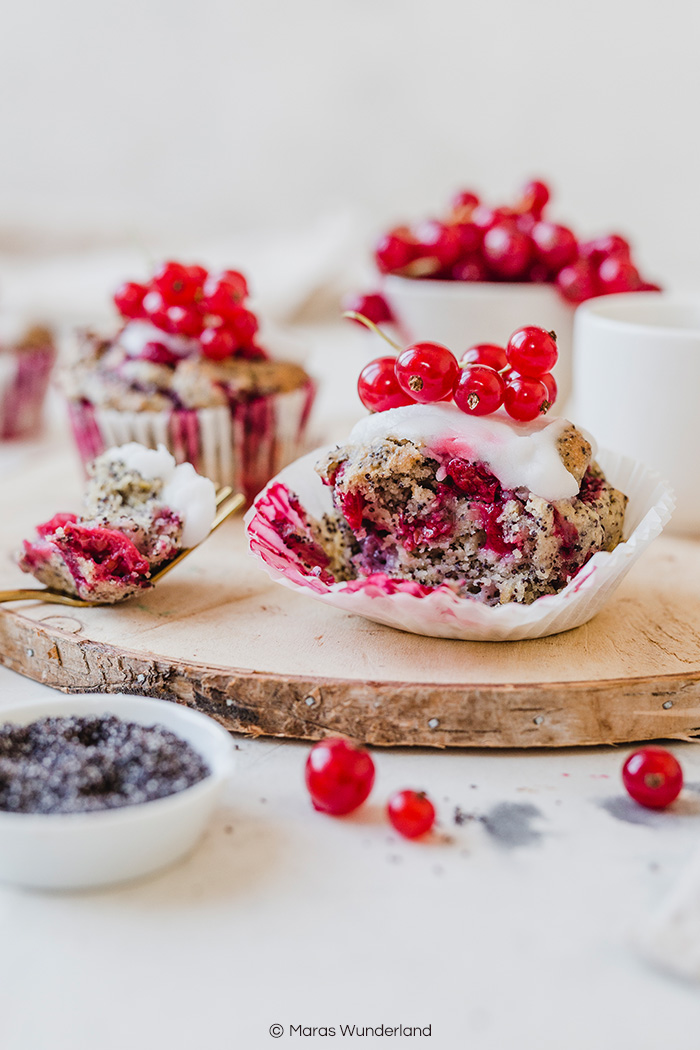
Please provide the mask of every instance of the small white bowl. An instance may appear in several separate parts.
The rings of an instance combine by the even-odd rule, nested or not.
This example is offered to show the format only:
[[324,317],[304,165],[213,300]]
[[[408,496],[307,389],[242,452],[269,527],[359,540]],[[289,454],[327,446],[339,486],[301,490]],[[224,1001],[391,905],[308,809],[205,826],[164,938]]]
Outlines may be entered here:
[[208,764],[211,773],[192,787],[160,799],[103,811],[73,814],[41,814],[0,812],[0,882],[45,889],[77,889],[111,884],[146,875],[174,862],[190,850],[198,840],[233,767],[234,744],[228,732],[210,717],[172,702],[118,694],[93,694],[53,698],[33,704],[0,709],[0,723],[26,724],[45,717],[114,715],[125,721],[146,725],[161,724],[192,746]]
[[556,331],[560,358],[553,371],[558,385],[557,411],[564,405],[571,392],[572,358],[573,307],[564,300],[552,284],[505,282],[496,283],[421,279],[387,275],[382,280],[382,291],[404,337],[410,341],[433,340],[448,346],[459,358],[470,346],[482,342],[491,342],[505,346],[511,334],[519,327],[532,324]]

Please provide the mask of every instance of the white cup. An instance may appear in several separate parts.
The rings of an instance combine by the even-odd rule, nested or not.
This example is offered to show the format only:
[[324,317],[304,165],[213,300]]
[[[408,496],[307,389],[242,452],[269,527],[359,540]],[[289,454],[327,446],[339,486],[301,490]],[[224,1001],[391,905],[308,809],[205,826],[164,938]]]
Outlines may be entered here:
[[700,534],[700,471],[697,466],[700,440],[700,296],[650,292],[599,297],[584,304],[576,311],[574,326],[574,401],[571,414],[574,421],[591,431],[599,445],[636,458],[657,471],[672,484],[678,502],[668,530],[687,534]]
[[485,341],[505,346],[512,332],[525,325],[537,325],[556,332],[559,358],[553,372],[558,386],[557,413],[561,410],[571,391],[571,369],[573,309],[561,296],[553,284],[505,282],[499,283],[414,279],[390,275],[383,278],[382,289],[404,338],[410,341],[431,340],[447,345],[459,359],[469,347]]

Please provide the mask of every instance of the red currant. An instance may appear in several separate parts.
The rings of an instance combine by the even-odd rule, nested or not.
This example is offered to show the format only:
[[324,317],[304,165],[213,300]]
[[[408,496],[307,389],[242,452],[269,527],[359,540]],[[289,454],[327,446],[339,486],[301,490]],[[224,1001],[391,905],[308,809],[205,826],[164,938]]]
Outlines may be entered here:
[[511,373],[505,386],[504,401],[504,406],[508,414],[518,422],[529,422],[548,411],[550,405],[547,386],[541,379],[533,378]]
[[630,256],[631,250],[629,242],[623,237],[618,234],[612,234],[600,237],[587,242],[583,242],[579,247],[579,253],[581,258],[589,260],[595,265],[599,265],[604,259],[613,254]]
[[598,271],[598,278],[600,290],[603,294],[620,293],[639,290],[642,281],[637,269],[627,256],[621,255],[610,255],[601,262]]
[[483,234],[496,225],[500,223],[504,220],[511,220],[513,215],[512,210],[508,208],[493,208],[480,204],[473,211],[470,220],[477,228]]
[[370,754],[344,739],[331,737],[321,741],[313,746],[308,756],[305,771],[305,781],[315,809],[333,815],[342,815],[352,812],[366,800],[373,786],[375,774],[374,764]]
[[156,272],[151,282],[151,286],[158,291],[169,306],[178,305],[182,306],[191,304],[194,300],[197,289],[197,281],[191,274],[188,267],[176,262],[170,261],[163,264]]
[[575,260],[578,254],[578,246],[576,238],[572,231],[564,226],[546,221],[539,221],[532,227],[531,235],[537,258],[552,271],[557,271]]
[[405,838],[414,839],[424,835],[433,827],[436,816],[434,806],[424,792],[418,792],[408,789],[393,793],[387,805],[387,813],[390,821],[397,832]]
[[245,296],[247,290],[244,278],[234,271],[229,271],[225,275],[211,276],[204,282],[201,304],[202,309],[206,312],[222,318],[227,321],[237,314],[241,308],[241,303]]
[[481,230],[472,222],[460,222],[454,224],[453,229],[458,237],[459,247],[459,257],[468,256],[477,251],[480,247],[483,234]]
[[454,280],[473,281],[488,281],[489,275],[487,267],[480,255],[472,255],[455,263],[451,269],[450,275]]
[[561,269],[556,277],[556,284],[562,296],[570,302],[577,304],[600,294],[595,267],[586,259],[582,258]]
[[[375,324],[379,324],[393,321],[393,316],[389,306],[384,297],[378,293],[350,295],[344,298],[342,308],[344,312],[352,312],[360,314],[367,318]],[[354,320],[358,325],[362,322]]]
[[382,236],[376,246],[375,251],[375,259],[377,266],[381,273],[391,273],[403,269],[417,257],[417,246],[411,231],[406,227],[397,227]]
[[457,221],[462,221],[470,216],[474,209],[480,204],[480,200],[477,194],[469,190],[465,190],[457,193],[453,198],[451,204],[452,213]]
[[676,758],[668,751],[659,747],[645,747],[635,752],[627,758],[623,766],[622,777],[625,788],[632,798],[640,804],[648,808],[664,808],[676,799],[683,786],[683,776],[681,767]]
[[525,185],[521,191],[521,195],[518,203],[517,210],[526,213],[528,212],[538,219],[542,216],[544,210],[550,198],[550,191],[546,184],[539,180],[532,180]]
[[113,300],[120,314],[125,318],[130,319],[139,318],[143,316],[143,302],[148,290],[144,285],[134,282],[125,282],[118,288],[113,297]]
[[462,249],[460,233],[456,226],[451,226],[435,220],[426,220],[413,229],[413,233],[418,246],[418,254],[422,257],[426,256],[437,258],[440,268],[449,267],[456,261]]
[[165,344],[155,341],[150,341],[144,346],[139,355],[139,358],[145,360],[158,364],[171,365],[175,364],[180,359]]
[[558,353],[555,334],[537,326],[526,326],[515,331],[511,336],[506,349],[506,355],[508,363],[519,375],[537,378],[550,371],[556,363],[558,358]]
[[230,329],[236,340],[238,347],[244,347],[251,346],[258,330],[258,323],[257,318],[253,312],[243,307],[240,307],[236,310],[231,312],[226,320],[226,327]]
[[503,404],[505,389],[504,381],[495,369],[484,364],[472,364],[462,370],[454,395],[454,399],[458,407],[464,412],[471,415],[485,415],[494,412]]
[[410,396],[400,387],[395,371],[396,357],[386,356],[375,359],[363,367],[358,379],[358,394],[364,406],[371,412],[377,412],[414,403],[414,399]]
[[511,221],[498,223],[487,230],[484,236],[482,249],[485,261],[494,273],[499,276],[513,279],[521,276],[525,273],[532,254],[532,243],[529,237],[524,233]]
[[203,356],[213,360],[222,360],[234,354],[238,345],[235,335],[225,326],[205,328],[201,334],[200,340]]
[[170,322],[168,316],[168,305],[159,291],[155,290],[150,290],[145,296],[143,302],[143,309],[145,314],[151,322],[155,326],[166,332],[170,331]]
[[482,343],[484,344],[478,344],[468,349],[463,356],[460,363],[463,367],[469,364],[477,364],[486,365],[499,372],[507,366],[506,350],[498,345]]
[[558,392],[557,384],[554,376],[550,373],[546,373],[538,378],[546,386],[548,394],[548,399],[550,407],[553,406],[556,401]]
[[447,348],[437,343],[421,342],[409,346],[400,353],[396,361],[396,374],[401,388],[416,401],[426,403],[452,399],[459,375],[459,365],[453,353]]
[[169,332],[191,337],[196,337],[201,333],[203,326],[203,316],[194,306],[169,306],[165,312],[167,319]]

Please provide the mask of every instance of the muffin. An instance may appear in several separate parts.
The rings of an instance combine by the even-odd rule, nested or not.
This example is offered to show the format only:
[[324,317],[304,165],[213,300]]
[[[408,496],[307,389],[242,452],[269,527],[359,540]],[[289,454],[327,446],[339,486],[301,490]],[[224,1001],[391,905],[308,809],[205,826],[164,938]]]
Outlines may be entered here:
[[52,333],[45,326],[35,325],[18,334],[0,334],[0,439],[28,438],[36,435],[41,427],[42,411],[50,375],[56,356],[56,350]]
[[71,423],[81,457],[86,464],[108,446],[135,440],[153,448],[163,443],[179,462],[190,461],[199,473],[244,493],[249,501],[280,468],[303,452],[306,427],[315,392],[314,383],[301,366],[290,361],[272,360],[257,338],[258,320],[246,306],[247,286],[244,277],[233,270],[210,276],[202,267],[165,263],[147,286],[128,281],[114,296],[123,321],[113,338],[103,338],[92,332],[82,332],[79,357],[65,376]]
[[153,451],[133,442],[124,446],[108,449],[93,462],[85,495],[83,515],[60,513],[36,529],[37,537],[25,541],[17,560],[20,568],[51,588],[79,598],[106,603],[121,601],[150,586],[151,573],[185,548],[195,546],[207,536],[213,522],[216,505],[215,487],[210,480],[196,474],[191,464],[178,465],[163,446]]

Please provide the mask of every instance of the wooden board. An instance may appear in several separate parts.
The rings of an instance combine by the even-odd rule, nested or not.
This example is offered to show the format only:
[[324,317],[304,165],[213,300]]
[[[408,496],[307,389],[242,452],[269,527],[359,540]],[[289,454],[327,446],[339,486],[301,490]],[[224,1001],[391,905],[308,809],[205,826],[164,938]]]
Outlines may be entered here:
[[[340,732],[374,745],[545,747],[608,743],[658,738],[690,738],[700,734],[700,543],[662,536],[638,563],[600,615],[582,628],[546,639],[503,643],[475,643],[416,637],[341,612],[273,584],[247,552],[240,520],[228,523],[154,590],[119,607],[74,610],[34,602],[0,608],[0,662],[24,675],[66,691],[123,691],[172,699],[207,712],[235,732],[312,739]],[[34,525],[61,510],[78,509],[82,479],[69,449],[45,451],[30,469],[9,468],[1,479],[4,512],[0,517],[0,589],[28,583],[8,557]]]

